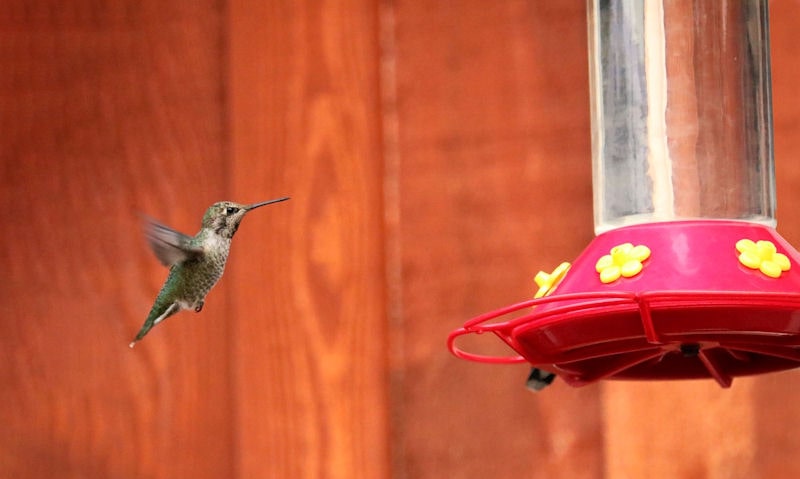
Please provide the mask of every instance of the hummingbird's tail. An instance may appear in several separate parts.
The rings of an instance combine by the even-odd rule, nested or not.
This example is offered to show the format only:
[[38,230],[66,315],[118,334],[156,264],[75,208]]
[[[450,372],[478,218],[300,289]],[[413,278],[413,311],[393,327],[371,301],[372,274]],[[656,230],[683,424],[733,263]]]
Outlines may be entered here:
[[158,303],[153,307],[151,311],[140,330],[134,339],[129,345],[130,349],[134,347],[136,342],[142,339],[150,330],[154,326],[168,317],[180,311],[180,306],[178,302],[174,302],[165,307],[159,307]]

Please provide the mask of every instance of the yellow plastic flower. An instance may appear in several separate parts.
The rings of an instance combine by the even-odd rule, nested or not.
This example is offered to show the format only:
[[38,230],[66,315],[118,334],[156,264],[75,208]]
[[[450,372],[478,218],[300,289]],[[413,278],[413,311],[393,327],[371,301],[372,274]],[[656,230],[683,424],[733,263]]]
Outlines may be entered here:
[[550,273],[549,274],[543,271],[539,271],[536,275],[534,279],[539,288],[534,297],[535,298],[540,298],[549,295],[562,280],[571,266],[569,262],[563,262]]
[[740,253],[738,258],[740,263],[751,269],[757,269],[767,276],[774,278],[780,277],[783,271],[788,271],[791,265],[787,256],[777,252],[775,245],[770,241],[760,240],[756,242],[749,239],[741,239],[736,244],[736,249]]
[[602,256],[596,263],[596,270],[600,275],[601,282],[605,284],[613,282],[622,276],[628,278],[635,276],[642,270],[643,266],[642,262],[649,258],[651,253],[650,249],[643,245],[639,245],[635,246],[630,243],[624,243],[611,249],[610,254]]

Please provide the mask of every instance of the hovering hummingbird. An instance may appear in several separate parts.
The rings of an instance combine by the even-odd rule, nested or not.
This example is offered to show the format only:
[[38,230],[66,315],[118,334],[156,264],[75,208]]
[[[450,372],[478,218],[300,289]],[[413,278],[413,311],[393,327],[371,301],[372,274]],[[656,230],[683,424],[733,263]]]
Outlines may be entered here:
[[203,308],[205,297],[222,276],[229,253],[231,241],[246,213],[262,206],[291,199],[288,196],[268,201],[246,205],[225,201],[212,204],[204,214],[200,231],[193,237],[184,234],[148,219],[145,233],[150,246],[157,257],[163,264],[170,267],[169,275],[158,295],[151,310],[142,327],[129,346],[133,348],[136,342],[142,339],[152,327],[181,310],[190,309],[200,312]]

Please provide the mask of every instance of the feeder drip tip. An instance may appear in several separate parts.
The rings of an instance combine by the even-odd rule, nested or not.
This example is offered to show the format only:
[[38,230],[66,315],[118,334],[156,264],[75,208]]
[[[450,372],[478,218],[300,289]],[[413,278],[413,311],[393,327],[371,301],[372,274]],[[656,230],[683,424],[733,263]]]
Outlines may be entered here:
[[526,382],[526,387],[530,390],[536,392],[540,391],[550,385],[555,379],[556,375],[547,371],[536,368],[532,368],[530,373]]

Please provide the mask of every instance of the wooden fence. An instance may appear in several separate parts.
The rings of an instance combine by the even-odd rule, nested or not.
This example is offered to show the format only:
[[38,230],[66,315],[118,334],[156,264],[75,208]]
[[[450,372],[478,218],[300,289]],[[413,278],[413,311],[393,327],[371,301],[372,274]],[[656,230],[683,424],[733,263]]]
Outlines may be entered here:
[[[589,110],[584,1],[444,1],[354,0],[303,1],[9,0],[0,7],[0,265],[0,478],[438,478],[797,477],[800,413],[796,371],[736,381],[729,391],[708,382],[635,383],[609,382],[574,390],[560,382],[537,396],[523,389],[527,368],[478,365],[454,359],[444,347],[447,333],[472,316],[533,295],[533,274],[575,257],[592,237]],[[227,271],[200,314],[184,312],[157,327],[132,351],[126,346],[143,320],[166,274],[140,236],[139,213],[145,213],[192,235],[207,205],[222,199],[251,202],[284,195],[293,200],[259,210],[246,218],[234,242]],[[800,97],[797,92],[800,8],[796,2],[774,2],[771,14],[780,233],[800,246],[800,221],[793,205],[800,204]]]

